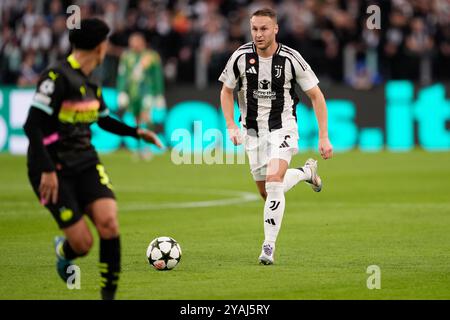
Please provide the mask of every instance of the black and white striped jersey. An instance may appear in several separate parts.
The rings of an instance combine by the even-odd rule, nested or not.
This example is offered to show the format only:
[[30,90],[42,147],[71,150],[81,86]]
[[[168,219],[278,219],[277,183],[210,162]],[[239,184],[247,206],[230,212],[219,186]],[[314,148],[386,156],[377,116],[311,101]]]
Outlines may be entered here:
[[275,54],[271,57],[265,58],[258,56],[255,45],[251,42],[240,47],[233,53],[219,79],[229,88],[234,89],[237,85],[238,93],[238,102],[241,115],[240,121],[245,128],[260,131],[270,131],[282,128],[297,128],[295,108],[299,100],[294,88],[296,83],[300,85],[302,90],[306,91],[317,85],[319,81],[310,67],[297,51],[279,43]]

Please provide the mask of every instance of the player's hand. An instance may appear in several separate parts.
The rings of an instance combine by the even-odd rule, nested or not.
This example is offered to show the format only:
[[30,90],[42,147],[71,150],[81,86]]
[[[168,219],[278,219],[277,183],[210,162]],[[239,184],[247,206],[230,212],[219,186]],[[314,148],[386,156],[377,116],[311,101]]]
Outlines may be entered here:
[[232,142],[235,146],[242,144],[242,139],[241,132],[239,128],[239,127],[234,123],[228,126],[227,127],[230,138]]
[[319,151],[321,155],[321,156],[324,160],[332,158],[333,154],[333,148],[330,142],[328,137],[322,137],[324,138],[319,138]]
[[159,148],[161,149],[163,148],[163,144],[162,143],[156,134],[152,131],[145,129],[138,128],[137,131],[138,136],[144,140],[145,141],[151,143],[155,145]]
[[39,190],[41,201],[42,204],[45,205],[49,203],[51,201],[55,205],[58,199],[58,180],[57,176],[56,171],[52,171],[54,172],[43,172],[41,175],[41,179],[40,183]]

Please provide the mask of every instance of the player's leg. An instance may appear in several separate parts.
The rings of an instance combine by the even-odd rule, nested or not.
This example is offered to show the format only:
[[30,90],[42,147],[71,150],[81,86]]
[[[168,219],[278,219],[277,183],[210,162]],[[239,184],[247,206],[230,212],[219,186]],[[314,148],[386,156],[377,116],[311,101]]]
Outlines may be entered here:
[[[152,125],[150,119],[150,111],[149,107],[145,106],[146,107],[143,106],[139,115],[139,123],[147,129],[152,130]],[[152,156],[153,156],[148,145],[146,145],[144,141],[140,140],[141,145],[139,151],[140,149],[140,155],[143,160],[151,160]]]
[[[312,185],[313,190],[317,192],[321,190],[321,181],[317,174],[317,161],[312,159],[308,159],[303,167],[293,168],[289,168],[286,172],[284,179],[284,192],[288,191],[300,182],[304,181]],[[291,128],[287,129],[282,129],[277,132],[274,132],[270,137],[271,147],[272,151],[279,153],[282,157],[287,156],[288,162],[290,161],[290,158],[298,152],[298,136],[296,128]]]
[[[131,100],[130,101],[130,110],[131,110],[134,117],[135,121],[137,127],[141,127],[143,123],[141,116],[142,111],[141,102],[139,99],[133,99]],[[141,155],[141,151],[143,148],[143,143],[140,138],[137,141],[137,150],[136,154],[139,158]]]
[[91,218],[99,234],[102,239],[111,239],[115,238],[119,236],[119,226],[117,212],[117,205],[115,199],[109,198],[101,198],[96,200],[88,206],[88,211]]
[[[57,259],[56,267],[59,275],[66,282],[69,276],[66,269],[71,265],[73,259],[86,255],[92,247],[93,239],[85,220],[83,218],[83,213],[78,204],[75,187],[75,182],[72,178],[58,174],[58,198],[57,203],[50,203],[46,204],[46,208],[51,212],[60,229],[64,232],[65,237],[55,237],[55,251]],[[40,198],[39,193],[40,176],[29,174],[30,181],[37,196]]]
[[78,257],[85,256],[89,252],[92,247],[93,243],[93,237],[86,222],[83,217],[74,224],[63,229],[62,230],[65,236],[65,241],[61,245],[61,247],[57,247],[58,253],[68,260],[72,260]]
[[311,185],[312,189],[316,192],[321,191],[322,187],[322,182],[320,177],[317,172],[317,161],[310,158],[305,163],[304,167],[294,168],[289,168],[286,173],[284,180],[284,192],[288,191],[300,182],[303,181]]
[[89,205],[89,213],[100,237],[100,263],[101,283],[102,291],[101,289],[102,298],[106,300],[110,300],[114,298],[118,283],[120,270],[120,244],[119,227],[117,215],[117,206],[115,200],[110,198],[102,198],[95,201]]
[[112,190],[112,185],[103,165],[98,164],[82,172],[78,181],[79,197],[81,202],[87,213],[92,220],[98,232],[100,240],[100,253],[99,258],[100,262],[101,288],[101,294],[103,299],[114,299],[119,277],[120,269],[120,240],[117,213],[117,207],[114,194]]
[[55,237],[55,250],[57,258],[57,271],[60,277],[66,282],[71,273],[67,270],[73,263],[72,261],[76,258],[85,256],[91,250],[93,243],[93,237],[84,218],[82,218],[73,224],[62,229],[66,237]]
[[311,174],[309,168],[301,167],[297,168],[289,168],[286,173],[284,180],[284,192],[287,192],[300,182],[302,181],[306,181],[310,180],[311,176]]
[[264,201],[266,200],[267,196],[266,188],[265,187],[266,181],[264,180],[260,180],[262,181],[255,181],[257,188],[260,194]]
[[245,149],[248,159],[252,176],[256,184],[259,193],[264,200],[266,200],[267,194],[265,189],[266,177],[266,150],[264,144],[264,136],[262,139],[255,134],[250,135],[244,132],[243,139]]
[[[300,182],[304,181],[312,186],[313,190],[317,192],[321,190],[322,184],[320,178],[317,174],[317,164],[311,166],[307,164],[303,167],[295,168],[291,168],[287,169],[283,182],[284,186],[284,192],[287,192]],[[265,185],[267,181],[264,180],[260,181],[255,181],[259,192],[262,198],[266,201],[267,194]],[[308,161],[316,161],[312,159],[308,159]]]
[[265,237],[260,258],[259,259],[262,264],[273,264],[273,256],[275,248],[275,244],[281,225],[284,213],[285,205],[284,186],[283,179],[288,168],[289,162],[283,159],[274,158],[269,161],[267,168],[267,173],[265,187],[267,195],[264,208],[264,231]]
[[84,256],[88,253],[92,246],[93,242],[93,238],[83,217],[74,224],[63,229],[62,230],[66,237],[55,237],[54,245],[57,259],[56,266],[58,274],[63,281],[67,282],[72,272],[69,272],[68,268],[73,265],[73,259]]

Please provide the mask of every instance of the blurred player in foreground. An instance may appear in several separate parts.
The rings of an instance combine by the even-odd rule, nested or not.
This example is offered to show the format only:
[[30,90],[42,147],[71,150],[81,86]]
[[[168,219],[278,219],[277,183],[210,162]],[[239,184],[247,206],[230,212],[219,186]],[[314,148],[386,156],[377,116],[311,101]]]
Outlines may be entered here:
[[28,159],[28,176],[34,190],[41,202],[52,214],[66,237],[55,237],[55,246],[58,274],[66,282],[70,275],[67,271],[75,258],[85,256],[93,246],[93,237],[88,227],[84,214],[92,220],[98,232],[100,240],[100,250],[101,298],[107,300],[114,299],[120,273],[120,242],[116,203],[111,182],[91,142],[90,124],[97,122],[102,129],[123,136],[131,136],[161,146],[160,142],[153,131],[128,126],[110,117],[102,95],[101,87],[91,76],[92,71],[103,61],[107,48],[108,26],[100,19],[86,19],[81,21],[81,28],[70,30],[69,37],[73,50],[68,58],[48,67],[40,77],[24,129],[29,140]]
[[[269,8],[254,12],[250,21],[253,41],[242,46],[233,53],[219,79],[223,84],[221,92],[221,104],[230,137],[235,146],[243,143],[248,156],[252,174],[261,195],[265,201],[264,212],[264,230],[265,236],[259,261],[263,264],[273,264],[274,258],[275,244],[281,225],[285,207],[285,193],[301,181],[309,183],[314,191],[319,192],[323,186],[317,171],[317,161],[309,158],[303,167],[287,169],[291,159],[298,151],[298,129],[295,109],[299,100],[294,87],[297,83],[311,100],[319,126],[319,150],[323,159],[332,158],[332,148],[328,136],[327,109],[324,97],[318,86],[318,79],[309,66],[298,52],[276,41],[278,30],[276,12]],[[243,136],[234,121],[234,110],[233,91],[237,86]]]

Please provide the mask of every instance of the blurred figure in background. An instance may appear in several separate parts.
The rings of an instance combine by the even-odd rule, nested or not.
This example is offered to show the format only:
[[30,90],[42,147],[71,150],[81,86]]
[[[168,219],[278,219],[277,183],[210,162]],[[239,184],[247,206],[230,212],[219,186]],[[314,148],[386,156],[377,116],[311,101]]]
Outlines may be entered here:
[[[164,95],[164,77],[161,62],[161,58],[157,52],[147,47],[147,43],[143,34],[136,32],[129,36],[129,49],[124,52],[120,58],[117,83],[118,97],[118,103],[122,113],[127,110],[133,114],[135,118],[137,127],[143,127],[152,128],[151,110],[153,106],[160,109],[167,107]],[[145,149],[143,145],[138,144],[138,154],[144,159],[148,159],[152,156],[150,151]]]
[[411,74],[410,75],[411,78],[419,78],[420,83],[424,85],[430,84],[432,80],[432,63],[431,58],[433,53],[434,41],[428,28],[422,18],[417,17],[412,19],[410,26],[410,32],[406,37],[406,53],[409,58]]
[[18,80],[18,86],[24,87],[28,87],[36,85],[38,81],[39,77],[39,73],[35,65],[35,56],[33,52],[30,52],[25,55]]

